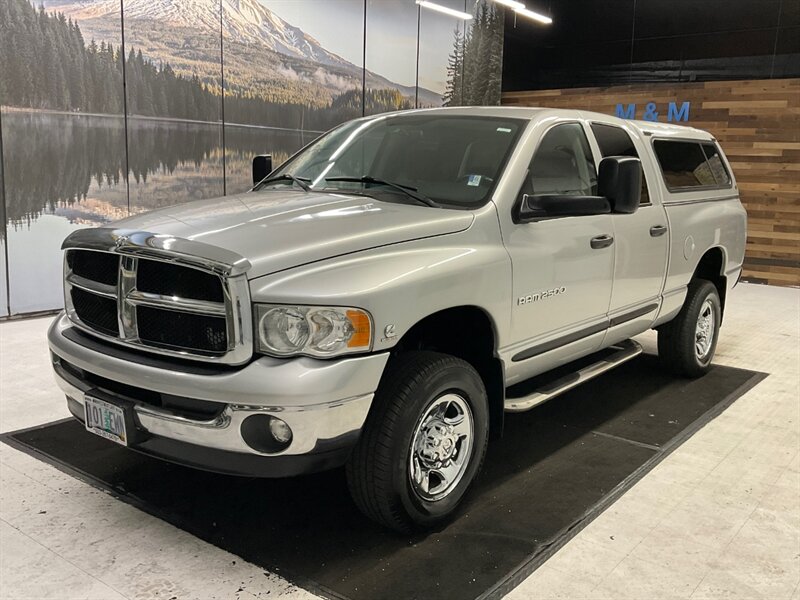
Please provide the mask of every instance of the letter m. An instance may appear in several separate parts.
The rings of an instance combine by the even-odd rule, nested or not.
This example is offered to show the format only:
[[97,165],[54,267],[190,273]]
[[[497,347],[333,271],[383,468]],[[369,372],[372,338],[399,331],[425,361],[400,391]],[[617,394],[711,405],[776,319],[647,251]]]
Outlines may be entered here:
[[690,102],[686,101],[681,104],[681,108],[678,110],[675,102],[670,102],[668,106],[668,122],[677,121],[689,121]]
[[635,119],[636,104],[628,104],[626,108],[621,102],[616,105],[616,115],[618,118],[629,119]]

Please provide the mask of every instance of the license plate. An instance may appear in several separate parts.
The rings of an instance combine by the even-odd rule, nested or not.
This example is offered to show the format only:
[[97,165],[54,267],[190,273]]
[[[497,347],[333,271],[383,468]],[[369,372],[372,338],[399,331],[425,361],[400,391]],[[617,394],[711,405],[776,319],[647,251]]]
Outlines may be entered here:
[[127,446],[128,442],[125,421],[125,415],[123,409],[102,400],[92,397],[86,396],[84,401],[85,411],[85,426],[88,431],[119,444]]

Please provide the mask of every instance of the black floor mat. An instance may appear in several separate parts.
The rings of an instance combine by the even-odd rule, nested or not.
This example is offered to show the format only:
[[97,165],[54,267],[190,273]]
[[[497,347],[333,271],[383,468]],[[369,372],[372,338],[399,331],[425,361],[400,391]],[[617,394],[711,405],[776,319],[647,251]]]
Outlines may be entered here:
[[69,420],[1,436],[3,440],[66,471],[112,491],[122,499],[212,543],[322,595],[357,599],[498,597],[510,590],[666,455],[764,377],[761,373],[717,366],[699,380],[676,379],[662,373],[653,357],[643,356],[528,413],[507,416],[504,438],[491,443],[483,473],[456,520],[439,531],[406,539],[386,532],[362,518],[349,499],[342,470],[293,479],[261,480],[216,475],[169,464],[134,453],[84,431],[80,422]]

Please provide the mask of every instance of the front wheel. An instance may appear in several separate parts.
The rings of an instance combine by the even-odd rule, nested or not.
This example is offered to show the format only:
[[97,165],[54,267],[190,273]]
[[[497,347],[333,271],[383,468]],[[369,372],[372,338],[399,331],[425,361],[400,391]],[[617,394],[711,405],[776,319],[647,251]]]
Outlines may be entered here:
[[389,365],[376,394],[373,407],[346,469],[348,484],[355,503],[366,516],[386,527],[402,532],[431,526],[449,517],[457,507],[481,467],[488,440],[489,426],[487,394],[480,376],[470,364],[450,355],[425,351],[416,351],[398,355]]
[[716,287],[708,280],[696,279],[689,284],[687,295],[683,307],[675,319],[658,329],[658,350],[661,361],[673,373],[687,377],[698,377],[706,373],[710,368],[717,344],[721,319],[721,304]]

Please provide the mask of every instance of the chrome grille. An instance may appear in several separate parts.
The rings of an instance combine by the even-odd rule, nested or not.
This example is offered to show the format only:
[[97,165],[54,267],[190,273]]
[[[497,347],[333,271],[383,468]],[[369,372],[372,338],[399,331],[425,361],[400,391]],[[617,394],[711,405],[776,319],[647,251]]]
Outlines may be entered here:
[[[242,271],[250,265],[242,259],[236,266],[175,251],[177,246],[217,255],[224,250],[178,238],[170,238],[171,244],[162,237],[140,232],[133,233],[105,230],[81,230],[65,241],[65,300],[68,317],[80,328],[109,341],[158,353],[205,361],[238,364],[248,360],[252,353],[248,283]],[[165,246],[163,253],[159,251],[159,246]]]

